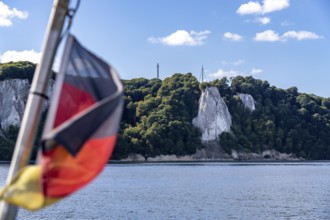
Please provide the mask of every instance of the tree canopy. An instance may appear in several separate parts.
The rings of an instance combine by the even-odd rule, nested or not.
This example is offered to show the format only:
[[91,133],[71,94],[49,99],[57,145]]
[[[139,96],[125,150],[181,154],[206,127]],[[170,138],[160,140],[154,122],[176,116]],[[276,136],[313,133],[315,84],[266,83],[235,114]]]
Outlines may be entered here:
[[28,79],[31,83],[35,69],[35,64],[32,63],[27,61],[21,61],[19,62],[14,62],[4,63],[0,63],[0,81],[7,79]]
[[113,158],[117,159],[125,157],[132,153],[142,154],[146,159],[151,156],[173,154],[180,155],[193,154],[201,144],[198,130],[192,126],[191,122],[194,116],[196,116],[198,111],[198,100],[200,95],[199,84],[195,77],[189,74],[176,74],[162,81],[157,79],[153,79],[149,80],[141,78],[124,81],[125,89],[125,103],[124,114],[119,135],[117,146],[114,153]]
[[229,111],[232,113],[233,122],[232,129],[232,134],[227,133],[223,133],[220,138],[220,144],[228,152],[233,149],[257,152],[268,149],[274,149],[281,152],[292,153],[308,159],[330,159],[330,117],[329,98],[324,98],[311,94],[299,93],[297,87],[292,87],[285,90],[270,86],[268,82],[256,79],[252,77],[244,77],[238,76],[233,79],[230,88],[231,94],[240,93],[247,93],[252,95],[256,102],[256,110],[252,113],[243,110],[242,104],[239,99],[236,99],[232,96],[228,96]]

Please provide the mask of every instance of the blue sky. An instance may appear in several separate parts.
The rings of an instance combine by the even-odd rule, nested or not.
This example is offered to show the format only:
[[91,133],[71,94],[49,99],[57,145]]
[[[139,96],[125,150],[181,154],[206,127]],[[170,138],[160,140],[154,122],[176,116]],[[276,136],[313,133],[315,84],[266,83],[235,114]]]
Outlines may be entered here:
[[[73,23],[72,32],[82,44],[113,65],[124,79],[140,77],[151,78],[156,77],[156,64],[160,63],[160,77],[163,79],[175,73],[183,73],[192,72],[199,80],[202,65],[204,66],[205,74],[208,81],[225,76],[230,77],[238,75],[252,75],[256,78],[266,80],[272,85],[285,89],[292,86],[297,86],[300,92],[312,93],[326,97],[330,97],[330,15],[330,0],[324,0],[159,0],[99,0],[95,1],[81,0],[81,5]],[[37,62],[40,55],[40,51],[52,4],[52,0],[0,0],[0,62],[25,59]],[[71,0],[73,6],[76,0]]]

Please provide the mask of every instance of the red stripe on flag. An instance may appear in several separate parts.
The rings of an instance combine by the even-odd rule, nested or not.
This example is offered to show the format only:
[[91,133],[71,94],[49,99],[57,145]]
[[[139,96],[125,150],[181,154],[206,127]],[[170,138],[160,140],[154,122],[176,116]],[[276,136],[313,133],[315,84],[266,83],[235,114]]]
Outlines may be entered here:
[[53,128],[55,128],[61,124],[65,121],[69,119],[73,116],[84,110],[92,105],[96,102],[92,96],[84,91],[76,87],[64,82],[63,85],[59,100],[58,107],[54,124]]

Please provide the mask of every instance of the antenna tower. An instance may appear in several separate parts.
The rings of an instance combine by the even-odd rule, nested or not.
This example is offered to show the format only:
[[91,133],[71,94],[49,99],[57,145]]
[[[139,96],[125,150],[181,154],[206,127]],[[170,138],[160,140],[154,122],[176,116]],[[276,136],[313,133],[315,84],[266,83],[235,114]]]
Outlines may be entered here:
[[203,84],[204,80],[204,69],[202,64],[201,75],[201,81]]

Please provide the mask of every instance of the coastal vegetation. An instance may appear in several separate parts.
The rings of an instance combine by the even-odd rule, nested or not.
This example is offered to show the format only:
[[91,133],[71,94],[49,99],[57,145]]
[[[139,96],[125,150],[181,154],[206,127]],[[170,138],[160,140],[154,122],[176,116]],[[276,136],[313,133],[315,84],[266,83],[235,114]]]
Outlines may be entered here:
[[[229,154],[232,149],[245,152],[261,152],[268,149],[273,149],[285,153],[292,153],[299,157],[316,160],[330,159],[330,99],[311,94],[302,93],[295,87],[281,89],[271,85],[266,81],[256,79],[250,76],[246,77],[238,76],[230,79],[224,78],[201,84],[191,73],[183,74],[177,73],[163,80],[138,78],[129,80],[122,80],[125,87],[125,100],[123,116],[119,132],[117,145],[113,154],[113,159],[121,159],[126,157],[130,154],[141,154],[146,158],[161,155],[174,154],[180,156],[194,154],[197,149],[203,148],[203,144],[200,139],[200,131],[192,126],[192,119],[198,115],[198,103],[202,90],[209,86],[217,87],[228,108],[232,118],[231,132],[225,132],[221,134],[218,140],[219,145]],[[35,66],[27,62],[17,62],[19,63],[0,64],[0,81],[7,79],[18,78],[32,79]],[[7,130],[0,130],[0,160],[8,160],[11,156],[18,131],[17,127],[12,126]],[[252,95],[255,101],[256,108],[253,112],[245,108],[237,93],[243,93]],[[32,155],[35,157],[38,140]]]
[[0,81],[2,81],[6,79],[28,79],[30,83],[31,81],[32,83],[33,74],[35,70],[36,66],[36,65],[30,62],[26,61],[20,61],[18,62],[0,63]]
[[191,122],[198,112],[198,102],[200,93],[198,80],[189,73],[187,74],[176,74],[163,80],[155,79],[148,80],[143,78],[128,80],[123,81],[125,88],[125,104],[123,117],[119,134],[117,146],[114,153],[113,158],[118,159],[126,157],[132,153],[142,154],[145,158],[152,156],[174,154],[180,156],[195,153],[197,148],[201,146],[199,131],[193,127]]

